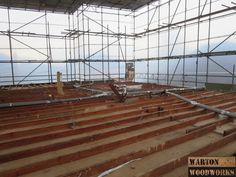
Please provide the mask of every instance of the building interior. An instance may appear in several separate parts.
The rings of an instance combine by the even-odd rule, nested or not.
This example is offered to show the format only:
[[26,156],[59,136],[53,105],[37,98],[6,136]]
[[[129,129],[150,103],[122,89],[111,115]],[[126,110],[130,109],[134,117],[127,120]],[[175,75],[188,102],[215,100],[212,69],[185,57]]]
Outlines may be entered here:
[[0,169],[0,177],[163,177],[188,177],[188,158],[193,157],[227,157],[236,156],[236,70],[236,28],[236,1],[226,0],[86,0],[0,0]]

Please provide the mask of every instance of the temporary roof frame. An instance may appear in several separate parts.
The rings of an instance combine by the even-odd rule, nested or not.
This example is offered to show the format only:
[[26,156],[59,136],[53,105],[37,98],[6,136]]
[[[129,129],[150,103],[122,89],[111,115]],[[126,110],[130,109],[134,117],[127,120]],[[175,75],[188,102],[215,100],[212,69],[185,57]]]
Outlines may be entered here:
[[106,0],[108,1],[102,0],[1,0],[0,2],[0,6],[6,7],[9,8],[13,8],[29,10],[44,11],[48,11],[58,13],[67,13],[72,14],[83,4],[111,7],[121,9],[128,9],[133,11],[138,9],[156,0]]

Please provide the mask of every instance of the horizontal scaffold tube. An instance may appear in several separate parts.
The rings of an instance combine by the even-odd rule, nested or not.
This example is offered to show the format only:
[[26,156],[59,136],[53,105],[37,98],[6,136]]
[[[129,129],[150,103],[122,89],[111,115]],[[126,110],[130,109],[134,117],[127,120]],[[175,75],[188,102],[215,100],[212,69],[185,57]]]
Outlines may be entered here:
[[64,102],[79,101],[86,100],[90,99],[103,97],[111,95],[109,93],[103,92],[104,93],[100,93],[95,95],[83,97],[71,98],[60,99],[48,100],[42,100],[32,101],[22,102],[8,103],[4,103],[0,104],[0,108],[8,108],[12,107],[27,106],[35,105],[46,104],[52,104]]
[[[95,89],[81,88],[82,87],[78,88],[81,89],[93,92],[93,93],[97,93],[95,95],[83,97],[69,98],[62,99],[46,100],[40,100],[23,102],[5,103],[0,104],[0,108],[7,108],[23,106],[39,105],[44,104],[52,104],[64,102],[80,101],[85,100],[96,98],[98,98],[112,95],[112,92],[108,91],[104,92],[100,90]],[[128,92],[128,95],[136,96],[148,94],[148,93],[153,94],[158,94],[162,93],[166,91],[177,91],[192,90],[196,90],[196,88],[174,88],[170,89],[164,90],[159,90],[141,91],[134,91]]]
[[175,96],[176,97],[186,102],[195,106],[197,106],[204,109],[217,113],[223,115],[233,118],[236,118],[236,112],[231,112],[220,109],[206,105],[202,104],[197,102],[184,97],[178,94],[168,91],[164,92],[169,95]]
[[153,95],[162,93],[167,92],[178,92],[185,91],[189,91],[194,90],[192,91],[198,90],[202,90],[206,88],[198,88],[192,87],[194,88],[188,87],[190,88],[176,88],[164,89],[156,90],[136,91],[130,91],[129,90],[128,95],[134,95],[132,96],[138,95],[142,95],[149,94]]

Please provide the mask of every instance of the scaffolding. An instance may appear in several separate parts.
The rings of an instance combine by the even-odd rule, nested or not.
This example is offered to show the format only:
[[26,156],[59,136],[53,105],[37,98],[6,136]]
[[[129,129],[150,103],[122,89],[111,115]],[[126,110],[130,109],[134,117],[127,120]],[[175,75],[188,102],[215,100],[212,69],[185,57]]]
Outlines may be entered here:
[[[135,68],[135,77],[133,81],[170,85],[191,86],[198,87],[210,82],[220,82],[235,85],[235,61],[236,49],[234,45],[236,32],[233,19],[236,14],[236,4],[230,1],[214,0],[198,0],[194,1],[186,0],[160,0],[155,2],[150,1],[143,7],[135,9],[108,7],[102,3],[95,5],[88,3],[82,4],[68,13],[59,15],[45,10],[34,12],[16,10],[12,7],[2,7],[0,12],[7,18],[1,18],[0,25],[0,39],[5,42],[0,45],[0,53],[5,52],[3,58],[0,54],[0,68],[7,66],[9,73],[4,70],[0,71],[0,85],[20,85],[26,83],[52,83],[56,81],[56,71],[63,72],[63,81],[71,81],[88,82],[96,80],[106,81],[112,79],[119,81],[125,80],[125,71],[126,65],[132,63]],[[26,21],[15,21],[13,17],[22,13],[25,17],[30,13],[33,17],[28,17]],[[25,69],[24,75],[16,71],[16,67]],[[25,31],[25,27],[32,27],[32,32]],[[29,52],[28,59],[20,55]],[[34,44],[41,44],[40,48]],[[219,69],[213,71],[212,67]]]

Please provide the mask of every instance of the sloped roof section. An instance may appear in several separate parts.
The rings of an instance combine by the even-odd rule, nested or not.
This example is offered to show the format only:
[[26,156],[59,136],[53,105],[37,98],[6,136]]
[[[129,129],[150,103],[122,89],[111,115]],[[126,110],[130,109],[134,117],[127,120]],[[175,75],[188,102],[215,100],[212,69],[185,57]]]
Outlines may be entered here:
[[0,0],[0,6],[6,7],[9,8],[13,8],[29,10],[44,11],[44,10],[57,13],[74,13],[83,3],[91,5],[104,6],[111,7],[123,9],[135,10],[141,7],[154,1],[155,0]]

